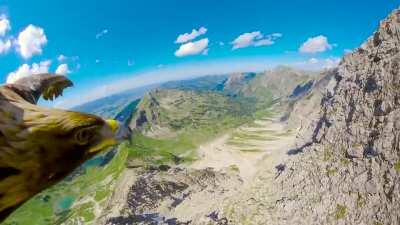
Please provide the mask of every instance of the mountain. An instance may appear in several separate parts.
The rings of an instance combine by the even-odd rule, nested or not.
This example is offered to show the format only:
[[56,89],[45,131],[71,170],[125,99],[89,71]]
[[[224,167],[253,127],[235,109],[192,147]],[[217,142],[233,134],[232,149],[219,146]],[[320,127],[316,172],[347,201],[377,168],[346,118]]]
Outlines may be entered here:
[[223,83],[227,80],[230,75],[210,75],[206,76],[203,76],[198,78],[192,79],[173,81],[165,82],[167,83],[162,84],[160,88],[165,89],[177,89],[182,90],[203,91],[220,91],[223,87]]
[[[103,224],[113,224],[138,223],[151,224],[161,220],[166,224],[184,224],[190,220],[196,220],[213,212],[214,203],[203,208],[196,208],[197,212],[192,207],[179,213],[173,213],[179,205],[189,204],[193,206],[201,204],[194,193],[198,192],[205,199],[212,200],[213,193],[229,191],[218,196],[221,201],[243,184],[243,179],[250,179],[247,174],[253,174],[257,168],[246,168],[252,161],[256,164],[269,154],[264,148],[278,141],[285,143],[287,138],[294,138],[294,132],[286,128],[285,122],[279,122],[280,113],[288,110],[290,103],[297,103],[327,83],[322,81],[331,77],[329,72],[319,73],[296,70],[288,67],[280,67],[261,73],[238,73],[227,76],[209,77],[188,81],[169,83],[149,92],[140,101],[130,123],[130,127],[135,130],[127,160],[127,169],[122,173],[120,184],[126,185],[117,187],[120,194],[111,198],[109,207],[98,223]],[[203,153],[203,148],[209,145],[218,152]],[[224,154],[224,158],[215,158],[215,154]],[[277,128],[268,127],[274,126],[276,118],[279,124]],[[209,165],[220,170],[206,169]],[[114,213],[122,210],[124,214]],[[251,154],[245,157],[240,154]],[[201,178],[201,183],[195,182]],[[143,199],[141,195],[148,196]]]
[[154,161],[154,157],[158,158],[157,163],[176,162],[177,158],[183,161],[195,161],[198,157],[195,149],[200,145],[234,128],[269,114],[281,107],[278,103],[286,105],[285,101],[292,99],[294,94],[298,95],[310,89],[318,77],[317,73],[302,71],[283,66],[272,70],[261,73],[238,73],[225,76],[208,76],[191,80],[169,82],[146,94],[140,101],[129,125],[135,132],[132,151],[134,157],[128,157],[128,161],[138,162],[137,157],[145,161]]
[[241,116],[250,115],[252,109],[250,105],[243,101],[229,97],[217,92],[198,92],[189,90],[167,89],[157,89],[150,92],[144,96],[138,106],[136,114],[130,124],[131,128],[143,130],[153,136],[160,136],[156,133],[166,133],[178,132],[183,129],[195,128],[199,128],[211,125],[210,123],[215,123],[222,118],[230,116]]
[[[130,126],[135,131],[131,142],[121,146],[118,151],[114,150],[88,162],[76,171],[62,183],[44,192],[23,206],[9,219],[9,223],[26,224],[31,220],[24,216],[27,211],[37,212],[36,223],[41,224],[51,221],[57,224],[79,222],[87,224],[99,224],[115,220],[119,223],[117,217],[111,219],[107,208],[123,207],[118,204],[112,207],[107,202],[119,201],[124,203],[128,200],[126,196],[116,197],[114,191],[133,194],[125,189],[134,184],[124,179],[140,178],[155,173],[158,180],[151,181],[159,184],[138,184],[138,190],[148,190],[150,195],[152,189],[146,185],[165,185],[165,178],[173,182],[171,191],[175,193],[176,178],[183,179],[186,186],[191,187],[185,191],[207,190],[222,191],[227,187],[219,185],[208,186],[216,182],[239,185],[244,178],[236,173],[246,173],[242,163],[233,164],[228,176],[221,172],[206,169],[201,165],[214,162],[206,159],[200,147],[222,136],[231,135],[221,147],[260,157],[265,154],[264,145],[286,136],[287,130],[272,132],[258,123],[265,124],[288,108],[289,103],[296,103],[306,95],[314,91],[322,75],[311,72],[301,71],[287,67],[279,67],[262,73],[240,73],[228,75],[207,76],[199,78],[180,81],[173,81],[162,84],[132,90],[95,101],[76,108],[83,111],[97,114],[104,117],[113,117]],[[161,172],[176,167],[185,169],[183,171],[173,170],[168,178]],[[198,179],[198,176],[205,176],[205,181],[200,185],[187,179]],[[237,153],[229,153],[226,157],[235,159]],[[250,126],[251,131],[242,130],[244,126]],[[167,195],[164,200],[168,202],[173,196]],[[146,220],[140,212],[139,221]],[[271,132],[276,133],[274,139],[270,136]],[[201,169],[191,169],[195,165]],[[191,195],[186,192],[182,195]],[[158,198],[153,201],[162,201]],[[145,201],[140,204],[149,204]]]
[[[251,79],[243,85],[239,85],[239,93],[245,96],[250,97],[264,98],[266,97],[273,96],[274,99],[278,99],[289,96],[294,90],[297,86],[307,82],[315,79],[319,77],[319,73],[310,71],[303,71],[295,69],[285,66],[278,66],[278,67],[263,73],[257,74]],[[231,79],[238,79],[233,76]],[[227,87],[228,90],[231,87]]]
[[229,95],[240,95],[244,86],[248,85],[250,81],[254,79],[257,75],[256,73],[234,73],[229,76],[224,82],[221,86],[221,90],[222,90]]
[[117,117],[117,114],[123,111],[127,112],[127,110],[132,114],[133,112],[127,109],[132,108],[132,102],[142,98],[146,93],[154,89],[159,87],[163,89],[180,89],[184,90],[213,91],[218,90],[220,85],[227,79],[228,75],[210,75],[194,79],[181,80],[175,81],[171,81],[159,84],[148,85],[146,86],[135,88],[125,91],[109,96],[104,97],[78,106],[73,107],[72,110],[95,114],[105,118],[112,118]]
[[262,73],[238,73],[225,76],[210,76],[199,78],[192,80],[170,82],[162,85],[158,88],[146,94],[142,99],[137,108],[137,112],[129,125],[133,129],[151,131],[151,133],[176,131],[183,128],[202,126],[202,123],[214,123],[223,116],[239,116],[250,115],[260,109],[264,110],[272,105],[278,99],[282,100],[295,97],[309,90],[317,79],[319,74],[311,72],[297,70],[287,67],[282,66],[275,69]]
[[276,182],[279,187],[276,194],[280,200],[276,202],[274,224],[399,224],[400,218],[398,212],[400,208],[400,157],[399,153],[400,117],[400,65],[400,10],[395,10],[386,19],[381,22],[377,31],[359,48],[344,57],[334,75],[333,85],[322,100],[318,119],[309,142],[296,151],[302,153],[286,165],[287,169]]
[[[132,90],[95,101],[76,108],[105,117],[113,117],[130,126],[134,131],[132,141],[121,146],[118,151],[114,150],[88,162],[62,183],[44,192],[24,205],[7,222],[18,224],[27,224],[30,220],[23,215],[28,211],[37,212],[36,223],[41,224],[49,222],[58,224],[78,222],[88,224],[106,224],[112,221],[116,224],[124,224],[126,220],[153,223],[158,217],[148,217],[140,211],[133,215],[130,206],[124,204],[132,200],[126,194],[140,197],[143,189],[151,195],[154,185],[172,185],[170,192],[164,194],[164,189],[160,189],[161,198],[155,197],[154,201],[162,205],[181,195],[181,200],[187,204],[198,204],[197,200],[191,203],[190,196],[195,192],[203,193],[205,199],[210,199],[215,191],[224,192],[220,197],[221,203],[225,202],[228,194],[233,194],[237,188],[243,185],[243,180],[251,180],[250,175],[259,170],[258,166],[269,153],[265,146],[276,145],[278,150],[283,148],[273,142],[290,143],[300,119],[294,119],[301,105],[313,103],[313,107],[322,97],[322,91],[332,76],[330,71],[321,74],[293,69],[288,67],[279,67],[262,73],[238,73],[229,75],[209,76],[189,80],[166,82],[168,83]],[[176,215],[159,214],[158,208],[146,208],[150,202],[138,200],[137,206],[156,213],[166,221],[170,219],[182,221],[186,211]],[[196,218],[216,210],[209,205],[195,214]],[[209,148],[207,142],[219,152],[216,159],[213,152],[204,153],[202,148]],[[111,214],[109,210],[127,210],[131,212],[126,216]],[[150,183],[136,183],[131,179],[150,179]],[[194,181],[205,178],[203,184]],[[127,190],[136,185],[134,192]],[[207,169],[210,165],[219,170]],[[175,183],[181,178],[183,183]],[[286,112],[286,119],[281,115]],[[188,188],[180,189],[181,185]],[[162,173],[168,171],[169,175]],[[221,136],[223,141],[218,141]]]
[[71,110],[95,114],[104,118],[113,118],[117,116],[117,114],[124,110],[124,108],[128,106],[134,101],[141,98],[145,93],[159,86],[159,83],[154,85],[150,85],[129,90],[116,94],[95,100],[75,107],[71,109]]

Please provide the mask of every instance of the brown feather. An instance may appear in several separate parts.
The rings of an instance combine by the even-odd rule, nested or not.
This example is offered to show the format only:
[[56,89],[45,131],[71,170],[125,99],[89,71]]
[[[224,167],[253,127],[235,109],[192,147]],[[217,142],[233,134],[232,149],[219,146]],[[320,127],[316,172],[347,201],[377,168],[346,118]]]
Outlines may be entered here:
[[67,78],[65,76],[52,74],[38,74],[19,79],[15,83],[5,85],[7,86],[27,101],[35,105],[41,96],[46,100],[52,100],[63,94],[62,93],[65,88],[73,86],[73,83]]
[[[114,138],[114,133],[109,125],[101,118],[93,115],[63,110],[40,107],[36,105],[37,99],[36,91],[51,99],[61,94],[62,89],[73,84],[62,78],[53,77],[42,80],[33,88],[18,82],[12,85],[7,85],[0,87],[0,174],[0,215],[8,215],[18,206],[39,192],[59,181],[88,159],[98,152],[89,152],[93,146],[98,146],[106,140]],[[83,130],[91,133],[87,136],[77,134]],[[77,138],[89,138],[86,140],[77,140]]]

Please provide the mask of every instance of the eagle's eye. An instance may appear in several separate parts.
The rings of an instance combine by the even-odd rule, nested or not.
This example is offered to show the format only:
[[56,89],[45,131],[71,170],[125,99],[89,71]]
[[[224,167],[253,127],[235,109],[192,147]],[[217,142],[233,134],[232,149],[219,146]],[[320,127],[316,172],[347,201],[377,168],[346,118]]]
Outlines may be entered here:
[[93,137],[93,129],[91,128],[81,128],[83,129],[79,129],[75,134],[75,140],[78,145],[85,145],[89,143]]

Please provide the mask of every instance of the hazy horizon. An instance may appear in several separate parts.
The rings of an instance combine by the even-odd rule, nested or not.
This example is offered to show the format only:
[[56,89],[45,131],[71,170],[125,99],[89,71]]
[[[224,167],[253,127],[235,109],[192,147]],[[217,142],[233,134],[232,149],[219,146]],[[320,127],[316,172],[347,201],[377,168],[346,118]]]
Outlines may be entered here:
[[[74,87],[67,89],[62,97],[44,105],[68,108],[112,94],[144,85],[205,75],[249,71],[261,71],[281,64],[310,69],[321,69],[335,66],[344,54],[359,46],[378,27],[378,22],[396,7],[399,2],[391,0],[384,4],[378,4],[374,1],[364,1],[362,5],[357,2],[341,1],[319,3],[314,1],[256,1],[245,3],[238,1],[221,1],[217,4],[209,0],[198,3],[191,2],[183,4],[177,0],[167,1],[154,0],[143,2],[122,1],[117,4],[94,1],[57,1],[41,0],[33,2],[0,0],[0,83],[13,82],[18,78],[37,73],[54,72],[67,75],[74,83]],[[325,12],[332,12],[333,17]]]

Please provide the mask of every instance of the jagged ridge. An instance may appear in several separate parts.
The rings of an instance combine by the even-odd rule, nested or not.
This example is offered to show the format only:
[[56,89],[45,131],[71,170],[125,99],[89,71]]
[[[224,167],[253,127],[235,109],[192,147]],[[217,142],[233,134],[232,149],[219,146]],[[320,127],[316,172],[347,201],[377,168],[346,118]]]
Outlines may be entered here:
[[328,91],[322,101],[319,121],[313,133],[313,138],[307,147],[303,149],[304,154],[295,157],[278,180],[280,187],[276,194],[277,198],[273,215],[271,219],[277,224],[400,224],[400,218],[398,213],[400,209],[400,143],[400,10],[395,10],[389,17],[381,22],[378,30],[359,48],[352,53],[345,56],[339,66],[335,78],[336,84],[332,90]]

